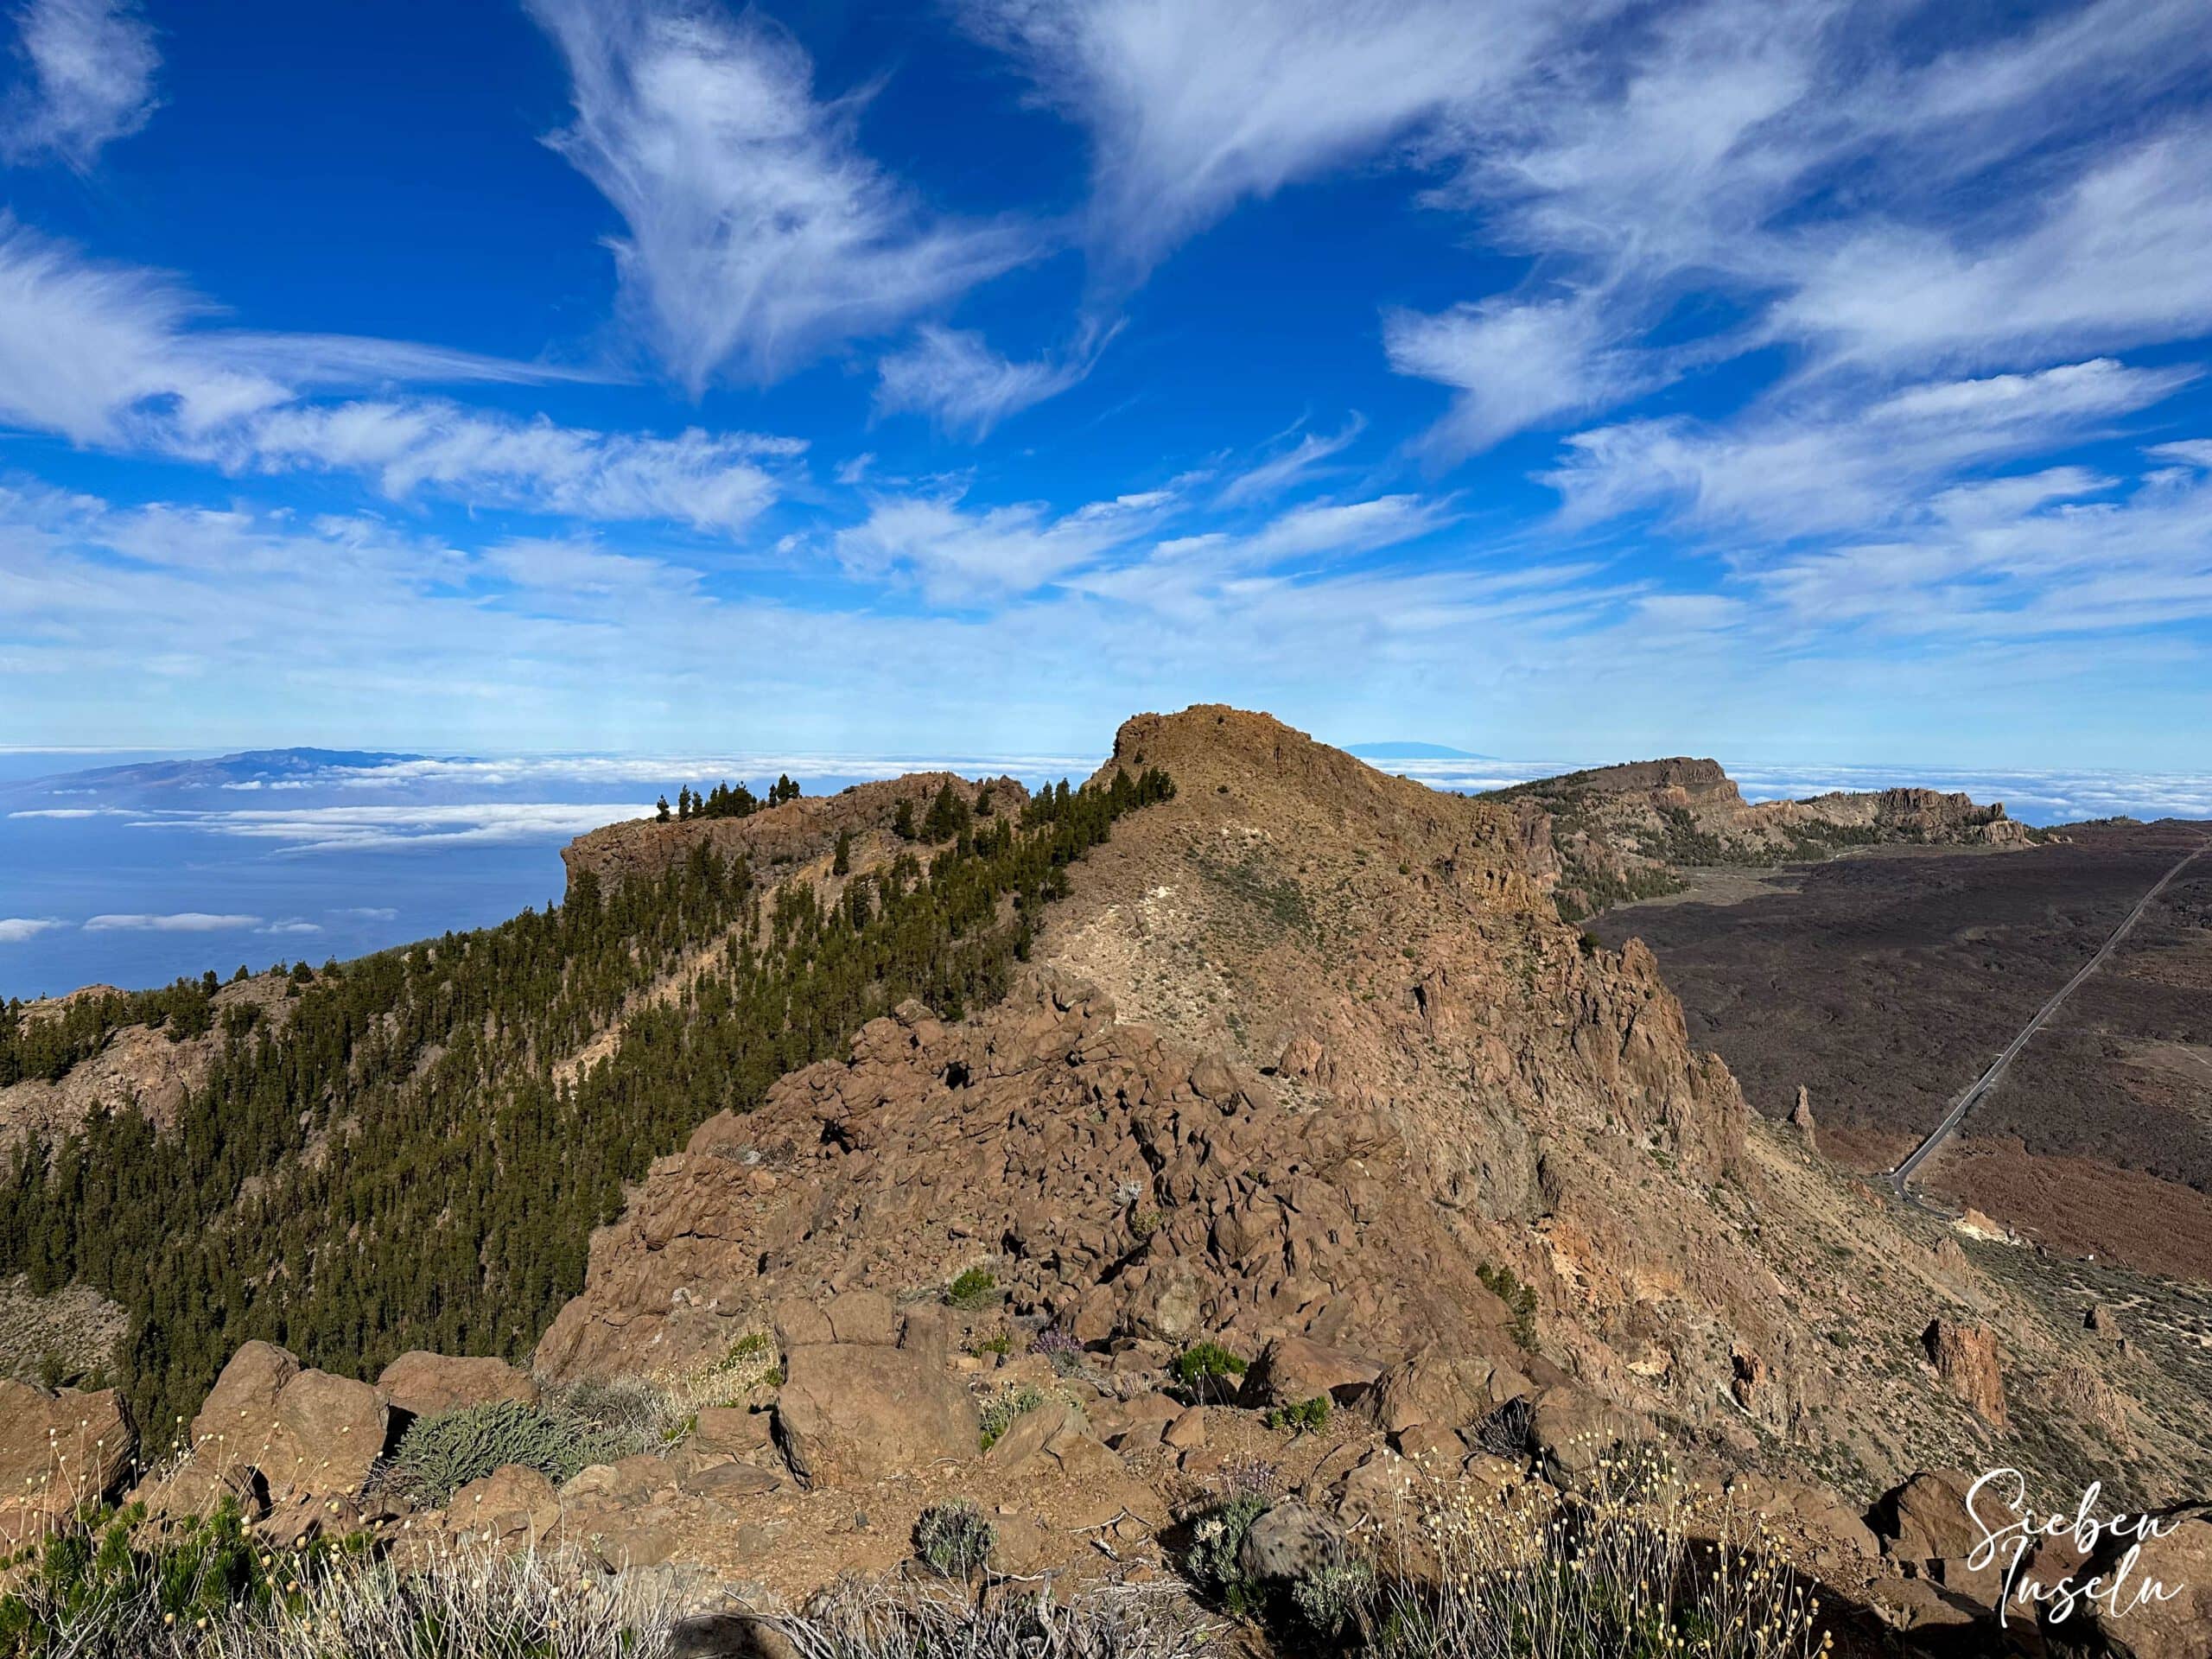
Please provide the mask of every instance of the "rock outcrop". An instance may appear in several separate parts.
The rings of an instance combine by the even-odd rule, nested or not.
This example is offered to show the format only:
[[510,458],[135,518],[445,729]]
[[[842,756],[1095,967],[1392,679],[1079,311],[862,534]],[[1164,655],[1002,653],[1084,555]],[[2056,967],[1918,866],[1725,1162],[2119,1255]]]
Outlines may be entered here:
[[495,1357],[448,1357],[423,1351],[412,1351],[398,1357],[378,1376],[376,1386],[392,1409],[410,1417],[429,1416],[465,1407],[506,1402],[531,1404],[540,1399],[537,1385],[528,1375]]
[[1746,802],[1734,781],[1713,760],[1682,757],[1592,769],[1518,785],[1497,793],[1516,814],[1517,834],[1539,875],[1555,884],[1564,909],[1580,916],[1621,901],[1675,890],[1684,867],[1768,864],[1827,857],[1849,846],[1885,842],[2015,847],[2029,842],[2027,828],[2007,817],[2002,803],[1979,805],[1964,794],[1909,787],[1864,792],[1835,791],[1794,801]]
[[226,1367],[190,1426],[193,1457],[180,1468],[149,1478],[134,1494],[156,1510],[189,1511],[205,1508],[217,1487],[249,1477],[270,1502],[280,1504],[351,1497],[362,1491],[374,1463],[386,1450],[391,1418],[385,1395],[371,1384],[302,1367],[287,1349],[256,1340],[241,1346]]
[[699,817],[683,822],[640,819],[614,823],[587,834],[564,847],[562,855],[570,884],[586,870],[609,887],[635,874],[652,874],[677,865],[699,848],[709,848],[726,858],[745,857],[764,878],[779,879],[792,868],[829,855],[842,831],[880,848],[893,842],[892,829],[902,804],[918,818],[948,783],[971,808],[987,790],[993,810],[1019,812],[1028,798],[1025,786],[1009,777],[970,781],[949,772],[931,772],[855,785],[835,795],[801,798],[740,817]]
[[1985,1325],[1964,1325],[1948,1319],[1937,1319],[1928,1326],[1923,1338],[1930,1361],[1942,1380],[1985,1420],[2001,1427],[2008,1421],[1995,1332]]
[[921,1351],[863,1343],[833,1343],[794,1348],[786,1357],[786,1375],[777,1397],[774,1430],[792,1471],[810,1486],[861,1486],[939,1459],[964,1460],[978,1455],[979,1421],[969,1392],[947,1374],[940,1358]]
[[53,1392],[16,1382],[0,1380],[0,1553],[11,1549],[81,1505],[98,1503],[117,1489],[137,1450],[137,1433],[117,1390]]

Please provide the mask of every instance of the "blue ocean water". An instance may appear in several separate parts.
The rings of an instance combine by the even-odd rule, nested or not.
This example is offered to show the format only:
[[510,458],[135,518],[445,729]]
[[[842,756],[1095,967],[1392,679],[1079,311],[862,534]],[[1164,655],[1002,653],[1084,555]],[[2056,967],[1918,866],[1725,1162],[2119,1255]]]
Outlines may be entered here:
[[[137,988],[199,972],[359,955],[447,931],[488,925],[558,899],[564,879],[557,852],[569,838],[606,822],[645,815],[660,792],[742,779],[759,791],[785,772],[816,794],[905,771],[944,766],[973,776],[1007,772],[1030,785],[1088,775],[1102,756],[824,755],[423,757],[333,751],[285,750],[222,757],[0,751],[0,997],[53,994],[95,982]],[[1815,767],[1728,763],[1752,799],[1914,783],[2005,801],[2015,817],[2044,824],[2107,816],[2212,817],[2212,777],[2083,772],[1991,772],[1905,767]],[[1504,761],[1394,745],[1376,763],[1446,790],[1478,791],[1599,762],[1576,760]]]

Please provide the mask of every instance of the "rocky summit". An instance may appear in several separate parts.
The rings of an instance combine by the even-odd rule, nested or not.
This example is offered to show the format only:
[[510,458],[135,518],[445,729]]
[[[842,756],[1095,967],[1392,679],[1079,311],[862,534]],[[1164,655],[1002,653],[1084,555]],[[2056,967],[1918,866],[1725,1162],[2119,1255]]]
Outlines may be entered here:
[[[1859,833],[2014,840],[2002,810],[1910,791],[1751,808],[1710,762],[1653,762],[1486,799],[1442,794],[1377,771],[1262,714],[1204,706],[1126,721],[1104,767],[1073,795],[931,774],[724,817],[612,825],[569,848],[570,908],[660,892],[709,918],[553,1052],[531,1051],[556,1102],[588,1093],[755,980],[766,954],[822,928],[825,963],[990,857],[1010,873],[951,937],[1009,941],[1004,982],[961,1008],[854,998],[867,1017],[742,1102],[719,1105],[636,1169],[533,1348],[476,1357],[413,1350],[365,1367],[261,1341],[238,1349],[191,1422],[188,1451],[136,1485],[156,1514],[230,1494],[270,1537],[365,1528],[410,1560],[444,1541],[579,1549],[607,1569],[659,1571],[760,1643],[752,1612],[969,1550],[995,1575],[1063,1584],[1298,1586],[1308,1599],[1421,1489],[1578,1491],[1661,1450],[1829,1596],[1847,1649],[1992,1651],[2001,1583],[1969,1565],[1961,1471],[2005,1465],[2051,1491],[2102,1470],[2118,1500],[2164,1507],[2201,1497],[2212,1468],[2194,1408],[2176,1408],[2117,1315],[2056,1308],[1980,1240],[1827,1162],[1810,1127],[1751,1115],[1726,1065],[1689,1044],[1681,1008],[1642,944],[1611,948],[1561,918],[1562,849],[1646,848],[1624,824],[1832,849]],[[0,1460],[23,1485],[0,1501],[20,1532],[65,1507],[40,1448],[74,1413],[95,1425],[95,1485],[126,1489],[118,1396],[15,1386]],[[1221,1512],[1250,1498],[1230,1567],[1205,1553]],[[1073,800],[1123,806],[1068,841]],[[2143,1655],[2199,1652],[2170,1620]],[[2202,1553],[2196,1518],[2166,1554]]]
[[1797,800],[1746,802],[1735,781],[1713,760],[1681,757],[1575,772],[1502,790],[1494,798],[1509,803],[1532,870],[1553,886],[1562,913],[1576,918],[1627,899],[1648,898],[1682,888],[1681,871],[1702,866],[1757,866],[1827,857],[1854,846],[1895,844],[2019,847],[2031,840],[2028,827],[2007,817],[2002,802],[1979,805],[1964,794],[1916,788],[1828,792]]

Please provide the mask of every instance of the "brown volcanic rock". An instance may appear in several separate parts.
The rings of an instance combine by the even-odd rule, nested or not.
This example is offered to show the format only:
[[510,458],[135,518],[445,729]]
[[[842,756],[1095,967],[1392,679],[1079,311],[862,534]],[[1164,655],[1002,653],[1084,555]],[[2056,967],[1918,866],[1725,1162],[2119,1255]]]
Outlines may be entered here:
[[880,852],[906,847],[889,834],[900,802],[911,804],[918,823],[944,783],[972,804],[987,787],[995,811],[1020,811],[1028,797],[1024,785],[1008,777],[970,781],[949,772],[932,772],[859,785],[831,796],[805,797],[741,817],[698,818],[681,823],[638,819],[606,826],[572,841],[561,853],[570,881],[587,869],[611,886],[634,874],[652,874],[676,866],[699,847],[711,848],[726,858],[746,857],[761,874],[829,855],[841,830],[874,844]]
[[1965,795],[1907,787],[1866,792],[1836,791],[1802,800],[1748,803],[1716,760],[1679,757],[1586,770],[1512,786],[1497,795],[1515,813],[1518,834],[1535,874],[1553,879],[1563,896],[1580,912],[1681,886],[1675,870],[1698,865],[1758,865],[1829,856],[1844,846],[1871,842],[2018,846],[2029,843],[2027,827],[2008,818],[2001,802],[1980,806]]
[[1931,1363],[1942,1380],[1986,1420],[1999,1427],[2006,1425],[2007,1418],[1995,1332],[1986,1326],[1962,1325],[1948,1319],[1938,1319],[1929,1325],[1923,1338]]
[[86,1393],[66,1389],[57,1394],[23,1383],[0,1379],[0,1549],[11,1548],[83,1503],[96,1502],[115,1491],[137,1446],[136,1434],[119,1394],[112,1389]]
[[[1509,810],[1388,777],[1262,716],[1208,708],[1125,723],[1110,767],[1166,766],[1179,798],[1135,815],[1073,873],[1077,893],[1050,918],[1042,967],[1002,1005],[950,1027],[913,1007],[864,1028],[849,1056],[786,1077],[748,1117],[716,1116],[648,1173],[623,1218],[594,1238],[587,1287],[546,1332],[537,1364],[550,1378],[675,1369],[724,1349],[737,1317],[815,1320],[831,1292],[929,1289],[988,1259],[1014,1313],[1056,1320],[1083,1342],[1222,1335],[1248,1356],[1291,1336],[1390,1363],[1427,1348],[1517,1364],[1510,1316],[1477,1269],[1505,1262],[1549,1300],[1559,1345],[1598,1387],[1648,1395],[1646,1357],[1665,1331],[1708,1380],[1678,1382],[1685,1410],[1710,1413],[1738,1319],[1763,1330],[1771,1297],[1684,1229],[1678,1198],[1651,1204],[1651,1222],[1608,1189],[1652,1156],[1693,1189],[1718,1178],[1741,1156],[1745,1112],[1725,1067],[1689,1052],[1680,1011],[1642,947],[1592,953],[1559,922],[1522,859]],[[1263,918],[1228,950],[1248,1043],[1212,1004],[1184,999],[1184,893],[1198,886],[1209,914],[1243,930],[1248,905]],[[1127,992],[1147,1022],[1122,1018],[1098,980]],[[1304,1076],[1260,1074],[1287,1056]]]
[[925,1355],[874,1344],[837,1343],[797,1348],[789,1354],[775,1409],[777,1437],[793,1471],[810,1487],[857,1487],[942,1459],[965,1460],[979,1455],[980,1428],[976,1405],[966,1389]]
[[340,1497],[359,1493],[385,1445],[391,1419],[384,1395],[367,1383],[302,1367],[288,1350],[256,1340],[242,1345],[222,1372],[192,1424],[194,1461],[218,1479],[249,1468],[259,1473],[273,1498]]
[[540,1398],[537,1386],[527,1375],[494,1357],[447,1357],[423,1350],[400,1354],[378,1376],[377,1385],[394,1409],[421,1418],[463,1407],[503,1402],[533,1404]]
[[[842,1292],[930,1300],[964,1268],[988,1268],[1014,1322],[1050,1321],[1096,1350],[1221,1340],[1248,1358],[1290,1337],[1395,1366],[1428,1351],[1447,1356],[1455,1375],[1406,1432],[1449,1436],[1474,1393],[1550,1394],[1544,1430],[1562,1467],[1600,1439],[1691,1425],[1749,1456],[1748,1408],[1785,1465],[1799,1446],[1839,1443],[1868,1471],[1860,1502],[1900,1470],[1963,1455],[1968,1412],[1931,1374],[1896,1373],[1847,1357],[1918,1337],[1910,1310],[1947,1294],[1999,1320],[2037,1376],[2054,1368],[2052,1344],[2027,1332],[2022,1308],[1968,1265],[1937,1274],[1924,1236],[1867,1190],[1851,1191],[1794,1135],[1749,1135],[1740,1095],[1724,1065],[1690,1049],[1680,1007],[1640,943],[1608,950],[1562,924],[1528,861],[1513,803],[1443,795],[1376,772],[1266,717],[1210,707],[1126,722],[1106,771],[1162,766],[1178,797],[1134,815],[1071,873],[1072,893],[1047,913],[1031,966],[1003,1003],[950,1025],[911,1005],[859,1032],[848,1055],[782,1078],[754,1114],[711,1119],[639,1183],[623,1217],[594,1237],[586,1287],[547,1331],[536,1361],[548,1380],[677,1370],[724,1354],[737,1331],[769,1325],[789,1349],[842,1338],[825,1310]],[[1493,1286],[1534,1300],[1527,1353]],[[1742,1356],[1757,1373],[1748,1408],[1731,1392]],[[855,1304],[854,1332],[880,1326],[872,1301]]]
[[[2156,1517],[2160,1536],[2139,1541],[2131,1532],[2107,1539],[2073,1575],[2077,1588],[2093,1576],[2103,1580],[2107,1599],[2097,1605],[2077,1604],[2069,1618],[2056,1620],[2057,1602],[2040,1602],[2041,1631],[2053,1655],[2096,1656],[2100,1659],[2212,1659],[2212,1504],[2198,1503],[2164,1511]],[[2121,1562],[2139,1544],[2139,1550],[2124,1576],[2118,1572]]]
[[[751,1116],[717,1116],[695,1134],[684,1155],[656,1164],[622,1221],[594,1236],[588,1289],[563,1311],[538,1349],[538,1368],[554,1377],[612,1374],[645,1359],[672,1368],[727,1344],[729,1315],[769,1308],[793,1289],[856,1280],[897,1287],[944,1283],[982,1255],[1004,1253],[998,1277],[1014,1311],[1055,1319],[1089,1341],[1160,1329],[1166,1305],[1173,1328],[1230,1332],[1253,1351],[1271,1338],[1319,1330],[1400,1352],[1414,1339],[1499,1333],[1498,1305],[1430,1209],[1372,1173],[1393,1151],[1375,1115],[1293,1112],[1255,1075],[1226,1084],[1203,1056],[1116,1020],[1097,990],[1046,970],[981,1019],[950,1027],[921,1015],[874,1021],[856,1036],[849,1061],[824,1063],[785,1078]],[[1131,1224],[1145,1208],[1161,1217],[1148,1232]]]

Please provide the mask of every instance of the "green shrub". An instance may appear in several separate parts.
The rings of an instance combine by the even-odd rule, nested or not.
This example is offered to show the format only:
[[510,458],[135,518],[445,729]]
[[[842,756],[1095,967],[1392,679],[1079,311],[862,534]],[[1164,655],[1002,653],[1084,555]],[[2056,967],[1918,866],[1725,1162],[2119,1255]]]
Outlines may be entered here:
[[1291,1590],[1291,1602],[1302,1619],[1319,1635],[1333,1639],[1343,1635],[1347,1628],[1357,1623],[1376,1592],[1374,1570],[1363,1560],[1349,1560],[1321,1566],[1296,1580]]
[[972,1311],[984,1307],[994,1300],[997,1288],[995,1279],[988,1271],[981,1268],[972,1268],[964,1271],[953,1280],[944,1295],[947,1305],[957,1309]]
[[971,1356],[979,1357],[986,1354],[1001,1357],[1011,1357],[1014,1346],[1014,1338],[1010,1331],[1002,1326],[988,1335],[972,1338],[966,1350]]
[[76,1655],[153,1653],[173,1624],[192,1630],[242,1607],[265,1612],[298,1612],[311,1586],[340,1556],[358,1554],[356,1543],[319,1541],[275,1559],[249,1531],[235,1503],[227,1499],[213,1513],[190,1519],[166,1535],[149,1540],[143,1529],[147,1513],[143,1505],[99,1510],[65,1525],[14,1558],[22,1567],[0,1600],[0,1653],[16,1659],[72,1659]]
[[981,1448],[988,1452],[1017,1416],[1047,1404],[1046,1395],[1034,1383],[1024,1383],[1003,1389],[986,1401],[981,1411]]
[[1506,1304],[1512,1316],[1510,1330],[1516,1344],[1525,1351],[1535,1349],[1537,1300],[1534,1288],[1520,1281],[1509,1268],[1485,1263],[1478,1266],[1478,1278]]
[[570,1414],[510,1401],[461,1408],[416,1420],[404,1433],[394,1455],[398,1480],[410,1493],[438,1505],[446,1503],[456,1490],[505,1465],[520,1465],[537,1471],[559,1485],[588,1465],[622,1455],[609,1435]]
[[1287,1428],[1297,1433],[1317,1433],[1326,1428],[1332,1414],[1332,1402],[1328,1395],[1323,1395],[1287,1406],[1272,1409],[1267,1413],[1265,1421],[1268,1427],[1275,1429]]
[[1270,1508],[1270,1498],[1259,1492],[1237,1492],[1193,1518],[1185,1562],[1186,1571],[1197,1586],[1217,1599],[1230,1612],[1241,1615],[1255,1609],[1255,1588],[1244,1574],[1239,1559],[1243,1543],[1253,1525]]
[[1249,1370],[1247,1362],[1222,1345],[1209,1340],[1197,1343],[1177,1356],[1172,1364],[1173,1373],[1181,1383],[1209,1398],[1233,1391],[1236,1381]]
[[925,1510],[915,1526],[914,1541],[918,1557],[943,1578],[965,1580],[982,1569],[995,1541],[995,1532],[975,1503],[963,1499],[936,1504]]

